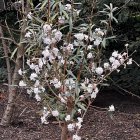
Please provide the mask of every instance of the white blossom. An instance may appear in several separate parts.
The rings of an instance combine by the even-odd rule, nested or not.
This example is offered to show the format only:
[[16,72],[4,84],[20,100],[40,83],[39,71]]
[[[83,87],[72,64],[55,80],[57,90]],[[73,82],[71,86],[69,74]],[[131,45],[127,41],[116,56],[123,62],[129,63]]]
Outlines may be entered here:
[[62,84],[61,83],[59,80],[58,82],[54,84],[55,88],[60,88]]
[[75,38],[80,41],[84,40],[84,34],[82,33],[78,33],[74,35]]
[[69,61],[69,62],[72,66],[74,63],[73,61]]
[[41,96],[40,98],[39,94],[35,94],[35,98],[39,103],[41,100]]
[[109,60],[112,64],[116,59],[114,57],[110,57]]
[[82,123],[83,122],[83,118],[79,117],[77,118],[79,123]]
[[47,46],[43,52],[42,50],[42,55],[46,58],[50,56],[50,53]]
[[98,34],[102,36],[104,36],[104,32],[100,30],[99,32],[98,30]]
[[91,50],[92,49],[92,45],[88,45],[87,50]]
[[62,64],[66,63],[65,62],[65,61],[62,57],[60,60],[61,65]]
[[30,69],[34,70],[35,69],[37,65],[36,65],[33,63],[30,64],[32,65],[29,64]]
[[44,32],[47,33],[50,31],[51,31],[52,27],[51,29],[51,25],[47,24],[46,23],[43,27]]
[[95,47],[96,46],[100,45],[101,41],[98,39],[97,38],[94,42]]
[[66,47],[67,50],[69,51],[74,49],[73,46],[73,44],[68,44]]
[[88,59],[94,58],[93,57],[92,53],[88,53],[87,56]]
[[28,31],[25,35],[26,38],[30,38],[32,33]]
[[91,95],[92,96],[90,97],[95,99],[97,95],[97,94],[99,91],[97,87],[93,90],[93,91]]
[[73,88],[75,88],[75,81],[71,78],[65,80],[65,84],[69,89],[70,90]]
[[120,58],[120,62],[122,65],[125,61],[123,57],[121,60]]
[[76,122],[76,126],[78,127],[79,130],[82,126],[80,122],[79,122],[77,124]]
[[35,81],[38,76],[36,73],[32,73],[30,76],[30,80],[31,80]]
[[40,86],[40,89],[43,93],[45,90],[46,89],[42,86]]
[[130,58],[127,63],[128,65],[132,64],[132,58]]
[[100,28],[96,28],[95,31],[98,35],[103,36],[104,34],[104,33]]
[[123,56],[127,56],[127,53],[125,52],[121,55]]
[[78,15],[79,17],[79,14],[81,10],[76,10],[77,17]]
[[54,110],[53,112],[52,110],[52,115],[55,117],[59,116],[59,114],[58,110]]
[[58,53],[60,51],[56,48],[53,48],[52,51],[56,57],[57,55],[58,57]]
[[23,70],[22,72],[21,67],[18,71],[18,74],[21,75],[23,74]]
[[112,106],[109,106],[109,110],[107,110],[112,112],[115,111],[114,105],[110,105]]
[[76,134],[74,136],[73,134],[72,140],[81,140],[81,137]]
[[110,67],[109,63],[105,62],[107,63],[104,63],[104,68],[107,69]]
[[82,101],[84,99],[84,95],[80,95],[79,97]]
[[87,92],[90,93],[92,92],[93,88],[93,84],[88,84],[88,86],[86,88]]
[[62,37],[62,33],[60,31],[56,31],[54,35],[55,35],[55,39],[58,41],[60,41]]
[[28,85],[22,80],[19,82],[19,86],[22,87],[24,87]]
[[73,131],[75,127],[75,125],[71,123],[70,125],[69,123],[67,127],[69,131]]
[[27,89],[27,94],[29,94],[29,96],[32,92],[32,90],[31,89]]
[[122,59],[123,58],[121,54],[118,54],[118,59]]
[[60,24],[64,24],[65,22],[65,17],[64,16],[60,16],[59,18],[58,16],[58,21]]
[[31,20],[32,20],[32,13],[30,11],[27,15],[27,18]]
[[50,80],[50,84],[51,82],[53,84],[55,88],[60,88],[62,84],[61,83],[57,78],[52,79],[54,80]]
[[40,69],[38,65],[36,65],[35,70],[35,71],[38,75],[40,73]]
[[125,43],[125,47],[128,47],[129,46],[128,42],[126,45]]
[[47,118],[50,113],[47,109],[48,108],[44,107],[41,118],[41,123],[44,124],[48,124],[49,122],[48,123]]
[[89,80],[86,76],[85,78],[84,83],[88,84],[89,82]]
[[26,62],[29,67],[30,65],[30,60],[27,59],[27,62]]
[[51,52],[49,56],[49,61],[52,63],[55,58],[53,54]]
[[84,39],[87,41],[89,37],[87,37],[89,36],[84,34]]
[[34,86],[34,87],[38,87],[40,85],[40,81],[38,80],[36,80]]
[[71,9],[71,4],[66,4],[65,6],[65,10],[68,11],[72,10]]
[[38,62],[39,68],[42,68],[44,64],[41,58],[39,58]]
[[46,119],[46,118],[45,114],[44,116],[41,116],[41,123],[44,124],[48,124],[49,123]]
[[52,42],[50,38],[48,37],[43,37],[43,41],[45,44],[50,45]]
[[52,37],[51,40],[52,45],[53,44],[57,42],[56,38]]
[[117,56],[118,58],[118,51],[114,51],[112,54],[112,56],[116,58]]
[[70,121],[71,117],[72,116],[68,115],[65,117],[65,121]]
[[95,70],[95,72],[99,75],[101,75],[103,72],[103,68],[101,67],[97,67]]
[[33,90],[35,94],[37,94],[41,92],[38,87],[35,87]]
[[81,115],[81,109],[78,109],[78,111]]
[[112,64],[112,68],[113,70],[116,69],[121,65],[119,61],[117,60],[115,60]]
[[59,96],[59,97],[62,103],[66,103],[66,101],[61,95],[60,93]]
[[73,44],[75,45],[73,46],[79,46],[79,41],[78,43],[75,39]]

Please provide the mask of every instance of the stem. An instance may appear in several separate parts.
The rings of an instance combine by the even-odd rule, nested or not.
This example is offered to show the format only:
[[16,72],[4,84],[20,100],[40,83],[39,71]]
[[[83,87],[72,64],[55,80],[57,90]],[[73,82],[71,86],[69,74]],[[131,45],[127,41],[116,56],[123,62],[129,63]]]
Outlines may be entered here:
[[50,22],[50,0],[48,0],[48,12],[47,16],[48,18],[47,19],[49,24]]
[[64,123],[60,125],[61,129],[61,140],[67,140],[68,138],[68,132],[67,123],[65,121]]

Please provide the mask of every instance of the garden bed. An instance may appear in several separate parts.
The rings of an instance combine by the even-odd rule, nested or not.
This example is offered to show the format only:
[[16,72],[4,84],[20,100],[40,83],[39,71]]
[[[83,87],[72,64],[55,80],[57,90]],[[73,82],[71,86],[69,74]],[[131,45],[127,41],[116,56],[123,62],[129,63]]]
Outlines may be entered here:
[[[79,135],[82,136],[83,140],[140,140],[140,100],[133,97],[129,97],[121,94],[114,91],[104,91],[97,97],[94,103],[90,108],[85,118]],[[16,109],[16,113],[14,117],[14,122],[8,127],[4,127],[0,126],[0,140],[60,140],[60,129],[57,123],[53,119],[49,119],[50,123],[47,125],[42,125],[40,121],[40,113],[41,105],[34,100],[35,99],[30,99],[28,95],[23,92],[19,92],[19,94],[17,97]],[[7,101],[7,96],[6,87],[1,86],[0,95],[0,119],[1,119],[5,105],[6,106]],[[112,118],[109,114],[107,110],[112,103],[115,107],[116,111],[113,113]]]

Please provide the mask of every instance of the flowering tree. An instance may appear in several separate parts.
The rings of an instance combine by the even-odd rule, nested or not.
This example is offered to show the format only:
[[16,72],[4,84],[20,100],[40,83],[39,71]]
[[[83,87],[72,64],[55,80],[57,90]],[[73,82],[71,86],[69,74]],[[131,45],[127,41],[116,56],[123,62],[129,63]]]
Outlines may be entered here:
[[[47,117],[51,115],[55,117],[59,123],[62,130],[61,136],[61,140],[67,140],[69,136],[72,140],[79,140],[82,138],[77,134],[82,125],[83,119],[88,109],[96,97],[99,92],[100,88],[107,78],[112,72],[116,70],[119,72],[119,67],[122,66],[126,67],[126,65],[132,63],[132,58],[128,57],[128,52],[122,52],[114,51],[110,57],[111,58],[105,59],[103,58],[102,51],[105,46],[105,41],[107,38],[107,30],[111,25],[112,20],[116,20],[113,15],[113,12],[117,9],[115,6],[114,10],[112,4],[108,5],[105,5],[108,11],[101,11],[107,14],[109,18],[105,21],[105,25],[102,29],[94,25],[89,18],[90,23],[84,23],[80,24],[76,22],[81,19],[78,18],[79,10],[75,8],[77,3],[71,2],[71,4],[66,4],[61,1],[52,1],[48,0],[40,4],[35,7],[33,13],[29,12],[27,16],[27,23],[28,25],[26,29],[25,39],[23,41],[27,43],[26,50],[26,54],[27,60],[23,67],[18,70],[19,75],[23,77],[21,81],[19,82],[19,86],[27,88],[27,93],[35,97],[38,102],[42,102],[43,106],[44,106],[43,111],[41,118],[41,123],[48,124]],[[109,111],[114,111],[114,106],[110,106]],[[45,23],[42,19],[42,17],[46,19]],[[108,12],[110,9],[110,13]]]

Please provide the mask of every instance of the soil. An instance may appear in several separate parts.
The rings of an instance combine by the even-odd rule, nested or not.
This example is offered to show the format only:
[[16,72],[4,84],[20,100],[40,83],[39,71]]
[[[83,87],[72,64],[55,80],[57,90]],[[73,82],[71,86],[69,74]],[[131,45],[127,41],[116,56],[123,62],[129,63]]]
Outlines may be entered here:
[[[98,96],[86,115],[81,129],[79,133],[83,140],[140,140],[140,100],[133,97],[121,94],[114,91],[102,91]],[[16,113],[13,118],[14,120],[9,127],[4,127],[0,126],[0,140],[60,140],[60,135],[61,131],[58,124],[54,123],[53,119],[50,119],[50,123],[46,125],[42,125],[40,121],[40,113],[41,105],[27,95],[23,92],[19,92],[16,101]],[[6,87],[0,85],[0,120],[7,102],[7,96],[8,98]],[[113,104],[115,107],[115,111],[113,114],[109,114],[108,107]]]

